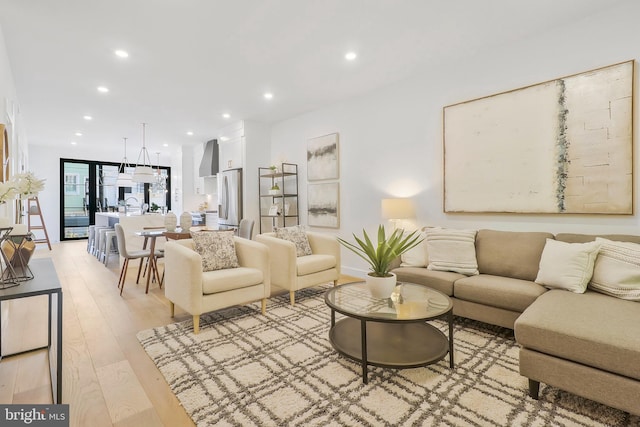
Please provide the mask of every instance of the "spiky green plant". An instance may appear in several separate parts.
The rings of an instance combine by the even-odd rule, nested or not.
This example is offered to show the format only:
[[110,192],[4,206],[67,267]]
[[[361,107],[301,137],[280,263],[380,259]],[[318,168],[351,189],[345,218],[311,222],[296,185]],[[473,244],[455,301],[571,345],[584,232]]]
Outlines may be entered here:
[[377,236],[377,243],[374,243],[363,228],[363,239],[353,234],[357,245],[340,238],[337,239],[342,245],[362,258],[370,265],[372,272],[370,275],[378,277],[390,277],[389,271],[392,261],[399,256],[421,243],[423,239],[416,230],[403,237],[404,229],[395,229],[387,239],[386,235],[384,225],[379,225]]

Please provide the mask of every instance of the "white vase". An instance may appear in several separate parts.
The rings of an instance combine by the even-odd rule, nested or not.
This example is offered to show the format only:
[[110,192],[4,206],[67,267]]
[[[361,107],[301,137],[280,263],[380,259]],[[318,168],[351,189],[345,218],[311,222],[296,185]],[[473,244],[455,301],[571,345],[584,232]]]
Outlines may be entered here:
[[192,224],[192,217],[190,213],[188,212],[183,212],[180,217],[180,226],[183,232],[188,232]]
[[172,232],[176,230],[178,219],[177,221],[177,216],[172,212],[170,211],[164,215],[164,225],[167,230],[167,231]]
[[386,277],[378,277],[372,276],[368,274],[365,279],[367,285],[371,294],[375,298],[389,298],[394,289],[396,285],[397,279],[395,273],[388,273],[392,276]]

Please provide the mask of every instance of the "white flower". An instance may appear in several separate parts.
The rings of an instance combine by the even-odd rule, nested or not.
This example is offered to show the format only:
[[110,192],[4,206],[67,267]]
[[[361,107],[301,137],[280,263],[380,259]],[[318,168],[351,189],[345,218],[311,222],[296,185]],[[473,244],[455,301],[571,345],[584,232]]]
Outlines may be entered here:
[[14,186],[18,195],[20,199],[25,199],[37,196],[39,192],[44,189],[44,183],[45,179],[37,179],[32,172],[27,172],[25,173],[20,173],[13,176],[10,180],[10,182],[13,181]]
[[17,195],[17,190],[15,186],[15,182],[12,182],[12,180],[9,180],[5,182],[0,182],[0,203],[5,203],[9,200],[13,199]]

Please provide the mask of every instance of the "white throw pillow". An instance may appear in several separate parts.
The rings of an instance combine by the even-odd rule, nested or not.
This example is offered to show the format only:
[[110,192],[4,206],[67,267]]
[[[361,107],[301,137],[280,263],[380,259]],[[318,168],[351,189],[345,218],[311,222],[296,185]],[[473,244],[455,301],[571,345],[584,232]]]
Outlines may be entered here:
[[543,250],[540,262],[539,269],[535,282],[549,288],[565,289],[575,293],[584,293],[591,278],[594,270],[594,265],[600,246],[600,242],[574,243],[569,243],[547,238],[545,246]]
[[[427,250],[425,236],[426,238],[426,233],[423,231],[419,231],[414,237],[418,236],[419,238],[424,240],[413,248],[406,252],[401,255],[401,267],[426,267],[429,263]],[[405,233],[405,235],[409,233]]]
[[475,249],[475,242],[476,230],[463,230],[453,229],[433,228],[425,231],[426,237],[426,245],[429,259],[428,270],[449,271],[467,275],[479,275]]
[[640,301],[640,244],[614,241],[596,237],[596,241],[601,243],[600,251],[596,259],[593,276],[589,284],[589,288],[608,295],[627,300]]

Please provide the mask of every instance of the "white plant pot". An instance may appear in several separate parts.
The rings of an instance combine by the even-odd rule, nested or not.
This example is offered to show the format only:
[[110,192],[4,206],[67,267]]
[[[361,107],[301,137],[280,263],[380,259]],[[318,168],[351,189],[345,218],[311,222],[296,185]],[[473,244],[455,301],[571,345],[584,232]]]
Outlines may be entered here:
[[374,298],[389,298],[394,289],[396,285],[397,279],[395,273],[389,273],[392,275],[389,277],[377,277],[369,275],[366,276],[365,281],[368,287],[371,294]]

